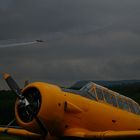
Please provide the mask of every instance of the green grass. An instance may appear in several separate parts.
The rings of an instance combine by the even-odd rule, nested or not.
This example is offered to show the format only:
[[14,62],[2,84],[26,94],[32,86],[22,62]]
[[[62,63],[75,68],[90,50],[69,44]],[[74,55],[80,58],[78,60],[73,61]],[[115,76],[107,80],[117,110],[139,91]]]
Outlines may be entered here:
[[0,140],[22,140],[19,138],[10,136],[4,135],[2,136],[0,136]]

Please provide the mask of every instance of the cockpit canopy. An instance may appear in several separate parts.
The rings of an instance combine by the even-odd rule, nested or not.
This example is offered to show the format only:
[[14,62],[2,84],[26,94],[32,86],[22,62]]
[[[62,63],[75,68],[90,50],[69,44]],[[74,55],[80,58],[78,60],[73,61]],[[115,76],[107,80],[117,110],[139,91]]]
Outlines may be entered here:
[[91,99],[101,102],[103,102],[113,105],[111,106],[119,107],[119,108],[133,113],[140,114],[140,109],[139,104],[135,102],[135,101],[128,97],[122,95],[109,89],[102,86],[96,84],[92,82],[90,82],[88,83],[79,90],[83,93],[85,93],[84,96]]
[[128,97],[122,95],[105,87],[99,85],[92,82],[84,83],[82,87],[81,84],[79,89],[70,88],[72,89],[65,89],[66,91],[83,96],[92,100],[96,100],[94,101],[105,103],[121,109],[123,110],[137,114],[139,114],[140,116],[140,108],[139,104],[135,102],[135,101]]

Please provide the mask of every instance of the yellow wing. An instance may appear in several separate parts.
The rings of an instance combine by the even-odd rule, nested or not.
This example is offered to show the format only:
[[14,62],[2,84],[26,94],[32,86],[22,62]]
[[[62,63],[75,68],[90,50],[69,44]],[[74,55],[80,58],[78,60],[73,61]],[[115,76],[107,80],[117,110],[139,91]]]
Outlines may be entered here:
[[76,128],[72,128],[74,129],[69,129],[65,131],[64,136],[67,137],[75,137],[79,138],[94,139],[108,140],[112,139],[110,140],[117,139],[115,140],[120,139],[140,139],[140,132],[139,130],[133,131],[111,131],[97,132],[91,131],[84,129]]
[[30,138],[36,139],[40,139],[41,137],[41,135],[39,134],[33,133],[23,129],[17,128],[10,128],[0,127],[0,134],[6,134],[14,136],[20,136]]

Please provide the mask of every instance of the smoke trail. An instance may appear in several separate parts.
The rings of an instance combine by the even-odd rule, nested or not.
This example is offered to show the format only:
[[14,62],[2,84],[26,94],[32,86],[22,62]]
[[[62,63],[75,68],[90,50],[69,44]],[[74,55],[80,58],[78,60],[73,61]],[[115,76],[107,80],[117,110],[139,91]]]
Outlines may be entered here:
[[20,43],[6,44],[2,44],[4,45],[0,44],[0,48],[14,47],[18,46],[22,46],[29,45],[37,43],[38,42],[35,41],[31,42],[26,42]]

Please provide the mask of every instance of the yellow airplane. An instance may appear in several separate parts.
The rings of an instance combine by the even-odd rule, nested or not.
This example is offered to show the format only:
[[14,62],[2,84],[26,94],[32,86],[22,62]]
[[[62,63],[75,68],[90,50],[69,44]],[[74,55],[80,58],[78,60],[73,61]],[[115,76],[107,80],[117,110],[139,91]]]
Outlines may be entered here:
[[79,90],[61,88],[55,85],[39,82],[32,83],[28,85],[21,91],[19,87],[14,80],[9,74],[4,74],[4,78],[11,89],[16,93],[18,97],[15,104],[15,114],[16,120],[19,125],[22,129],[6,127],[0,127],[0,134],[7,134],[16,136],[20,136],[34,139],[43,140],[55,140],[64,138],[68,138],[97,139],[105,140],[116,139],[140,139],[140,106],[133,100],[127,97],[106,88],[91,82],[85,85]]

